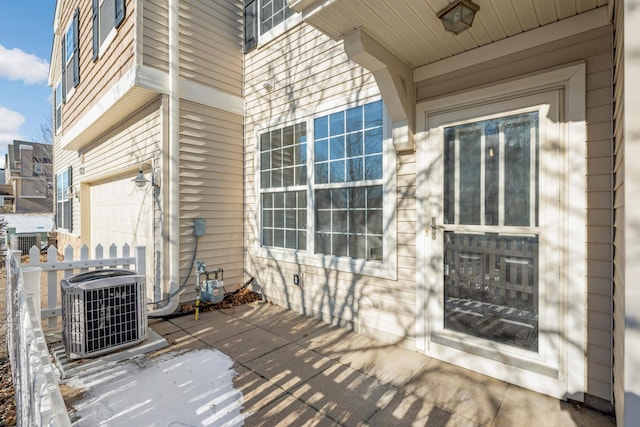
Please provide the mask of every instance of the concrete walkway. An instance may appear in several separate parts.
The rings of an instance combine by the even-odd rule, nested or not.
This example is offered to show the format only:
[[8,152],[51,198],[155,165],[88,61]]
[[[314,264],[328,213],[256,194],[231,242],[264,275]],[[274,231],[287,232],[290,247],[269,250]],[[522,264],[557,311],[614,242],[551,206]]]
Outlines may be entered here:
[[202,313],[197,322],[192,315],[166,320],[150,319],[151,328],[166,339],[171,345],[155,354],[162,354],[173,351],[212,348],[219,350],[234,359],[236,375],[233,385],[244,394],[244,412],[251,413],[244,426],[546,426],[614,426],[613,418],[445,363],[396,346],[386,344],[270,304],[255,303],[224,310]]

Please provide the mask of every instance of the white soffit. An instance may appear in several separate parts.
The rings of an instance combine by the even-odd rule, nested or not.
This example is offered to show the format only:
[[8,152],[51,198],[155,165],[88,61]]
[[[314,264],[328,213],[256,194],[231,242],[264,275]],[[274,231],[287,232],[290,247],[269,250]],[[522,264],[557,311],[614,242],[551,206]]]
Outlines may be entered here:
[[548,43],[602,27],[610,23],[608,9],[603,7],[594,10],[523,33],[475,49],[443,60],[414,69],[414,82],[418,82],[464,68],[493,60]]

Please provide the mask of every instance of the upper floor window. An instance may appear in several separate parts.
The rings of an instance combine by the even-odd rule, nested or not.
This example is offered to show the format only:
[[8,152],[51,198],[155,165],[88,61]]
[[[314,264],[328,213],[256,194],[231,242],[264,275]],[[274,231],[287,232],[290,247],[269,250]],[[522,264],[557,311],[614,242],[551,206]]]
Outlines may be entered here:
[[55,101],[55,116],[54,129],[56,133],[60,130],[62,121],[62,82],[58,82],[56,86],[54,95]]
[[96,61],[100,54],[115,36],[115,30],[123,23],[125,16],[125,0],[93,0],[92,5],[93,37],[93,60]]
[[244,13],[244,38],[245,52],[250,50],[256,47],[259,41],[263,42],[285,31],[288,23],[294,24],[300,21],[300,16],[287,6],[287,0],[245,0]]
[[61,96],[62,102],[66,102],[67,97],[71,94],[73,89],[79,84],[79,11],[80,10],[76,9],[71,22],[61,40],[62,71],[61,92]]

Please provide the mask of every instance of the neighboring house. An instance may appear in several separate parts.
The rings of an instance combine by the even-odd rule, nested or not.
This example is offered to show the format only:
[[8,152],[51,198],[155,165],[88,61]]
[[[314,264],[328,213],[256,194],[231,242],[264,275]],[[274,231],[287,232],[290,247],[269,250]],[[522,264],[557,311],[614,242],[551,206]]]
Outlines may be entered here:
[[0,168],[0,213],[12,213],[13,211],[14,202],[13,189],[11,185],[7,185],[5,179],[5,170]]
[[[157,276],[153,292],[164,295],[186,282],[190,292],[195,278],[189,275],[194,258],[225,270],[225,284],[236,286],[253,277],[269,301],[561,399],[583,401],[602,409],[615,407],[619,425],[640,416],[640,358],[637,354],[640,296],[633,278],[640,276],[638,214],[627,208],[640,201],[638,158],[638,103],[632,85],[639,72],[638,43],[629,30],[640,24],[640,12],[633,1],[510,2],[483,0],[471,28],[457,35],[445,31],[437,16],[447,0],[290,0],[286,3],[271,0],[67,1],[57,2],[50,82],[56,93],[55,169],[58,179],[58,216],[63,215],[67,241],[88,244],[119,242],[148,245]],[[141,190],[131,183],[140,168],[151,183]],[[193,237],[195,218],[206,219],[206,235]]]
[[[86,244],[92,248],[99,244],[147,246],[148,296],[154,299],[183,284],[190,277],[184,298],[194,300],[195,273],[190,273],[194,260],[204,260],[209,269],[222,268],[227,285],[242,283],[243,277],[242,171],[243,163],[242,135],[243,119],[242,80],[242,7],[236,2],[225,0],[194,0],[168,3],[164,0],[58,0],[56,6],[49,82],[55,92],[54,151],[56,160],[58,240],[60,246]],[[193,234],[194,218],[206,220],[206,233],[197,239]],[[140,170],[149,182],[140,189],[132,181]]]
[[[25,141],[13,140],[13,143],[8,145],[5,157],[5,179],[1,191],[4,197],[2,206],[14,213],[43,213],[52,212],[53,195],[52,152],[52,145]],[[10,188],[11,192],[7,193]]]

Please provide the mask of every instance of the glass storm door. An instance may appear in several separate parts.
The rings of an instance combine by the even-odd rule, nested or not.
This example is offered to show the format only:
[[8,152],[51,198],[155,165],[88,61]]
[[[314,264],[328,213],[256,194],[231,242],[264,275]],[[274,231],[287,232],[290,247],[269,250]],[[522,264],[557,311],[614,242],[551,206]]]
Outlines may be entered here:
[[[416,172],[416,220],[419,231],[416,240],[417,321],[416,326],[417,347],[430,356],[554,396],[575,395],[578,400],[584,387],[585,267],[585,171],[583,93],[583,67],[557,71],[418,103],[417,109]],[[569,78],[568,90],[553,86],[550,82]]]
[[443,213],[445,230],[442,242],[444,301],[444,328],[493,341],[535,351],[538,349],[538,263],[539,242],[537,229],[539,197],[538,136],[538,111],[444,127],[444,200]]

